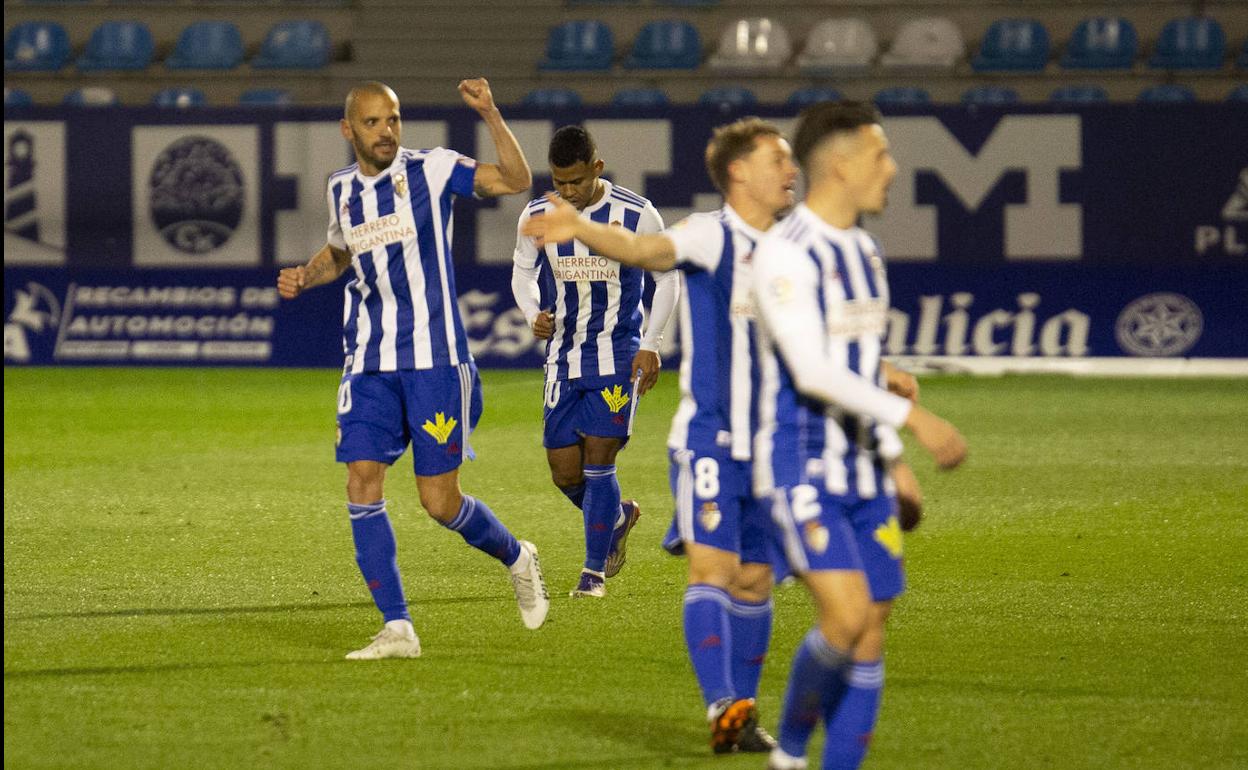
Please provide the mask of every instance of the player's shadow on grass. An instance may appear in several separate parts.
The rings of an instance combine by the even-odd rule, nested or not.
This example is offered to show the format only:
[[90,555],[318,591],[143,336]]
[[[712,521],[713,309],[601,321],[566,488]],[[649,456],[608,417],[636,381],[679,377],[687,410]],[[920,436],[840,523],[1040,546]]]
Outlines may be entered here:
[[599,737],[626,744],[635,744],[649,755],[655,755],[667,758],[682,758],[705,759],[710,756],[706,729],[700,726],[696,718],[689,720],[688,724],[631,712],[613,712],[597,709],[550,709],[546,712],[558,718],[563,724],[572,726]]
[[[40,620],[109,618],[115,617],[214,615],[280,613],[371,608],[376,606],[370,601],[335,603],[297,603],[255,606],[215,607],[161,607],[82,611],[14,614],[4,616],[4,622]],[[510,596],[494,595],[490,596],[456,597],[423,597],[418,601],[420,605],[487,603],[505,600],[512,601]]]

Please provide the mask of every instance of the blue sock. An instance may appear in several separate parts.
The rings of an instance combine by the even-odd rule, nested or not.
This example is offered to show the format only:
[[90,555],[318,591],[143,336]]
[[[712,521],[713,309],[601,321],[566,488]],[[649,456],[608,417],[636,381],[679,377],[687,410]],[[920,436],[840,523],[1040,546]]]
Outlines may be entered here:
[[769,645],[772,626],[773,604],[770,598],[760,604],[733,598],[730,608],[730,617],[733,645],[733,683],[737,698],[752,698],[756,697],[763,664]]
[[794,757],[803,757],[812,732],[826,710],[834,710],[845,690],[844,672],[850,661],[848,653],[833,647],[816,628],[809,631],[795,653],[779,726],[779,745],[785,752]]
[[518,541],[498,519],[484,502],[465,494],[462,498],[461,508],[455,519],[442,525],[458,532],[470,545],[499,560],[509,567],[517,560],[520,550]]
[[620,511],[620,490],[616,476],[615,465],[585,465],[584,470],[586,487],[583,506],[585,529],[586,551],[585,568],[599,572],[603,571],[610,546],[615,523]]
[[828,770],[857,770],[867,753],[879,708],[883,683],[883,661],[866,663],[854,663],[846,674],[848,686],[835,712],[825,712],[826,738],[822,767]]
[[396,557],[397,552],[394,534],[383,500],[372,504],[348,504],[355,550],[356,562],[377,606],[386,622],[401,619],[410,620]]
[[725,697],[733,697],[735,693],[732,678],[732,626],[729,616],[730,596],[722,589],[704,584],[692,584],[685,590],[683,616],[686,643],[695,674],[707,705]]
[[583,509],[583,501],[585,496],[586,486],[585,481],[583,480],[572,486],[559,487],[560,491],[567,497],[578,510]]

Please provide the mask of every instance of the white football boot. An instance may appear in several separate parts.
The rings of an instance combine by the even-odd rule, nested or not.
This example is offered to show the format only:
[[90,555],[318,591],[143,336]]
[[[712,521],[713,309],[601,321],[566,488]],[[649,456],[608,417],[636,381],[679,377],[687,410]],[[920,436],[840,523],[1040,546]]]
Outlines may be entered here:
[[542,573],[536,547],[532,542],[520,541],[520,554],[516,561],[509,569],[516,598],[524,625],[530,629],[537,629],[543,625],[549,609],[549,597]]
[[373,636],[370,644],[363,648],[349,653],[345,657],[349,660],[373,660],[389,658],[415,658],[420,656],[421,648],[419,640],[410,621],[401,619],[387,622],[379,633]]

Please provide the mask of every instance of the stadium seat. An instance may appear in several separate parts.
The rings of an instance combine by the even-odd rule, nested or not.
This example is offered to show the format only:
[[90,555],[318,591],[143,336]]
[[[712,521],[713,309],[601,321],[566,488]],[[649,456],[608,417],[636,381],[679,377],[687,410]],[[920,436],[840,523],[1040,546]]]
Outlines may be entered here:
[[580,107],[582,103],[580,94],[574,90],[559,88],[540,88],[529,92],[522,100],[523,105],[529,107],[537,107],[547,109],[567,109]]
[[788,33],[784,26],[768,17],[738,19],[726,27],[721,35],[718,49],[708,62],[710,68],[723,72],[762,72],[781,69],[793,54]]
[[115,93],[111,88],[100,86],[87,86],[72,91],[66,95],[63,101],[64,105],[74,107],[110,107],[119,104]]
[[1149,63],[1150,67],[1158,69],[1220,69],[1225,52],[1225,35],[1219,23],[1214,18],[1194,16],[1169,20],[1163,29]]
[[623,64],[630,69],[696,69],[701,61],[702,50],[700,38],[695,27],[686,21],[676,20],[661,20],[647,23],[640,31],[634,43],[631,54]]
[[994,20],[981,43],[978,55],[972,61],[972,67],[976,72],[997,71],[1042,71],[1049,57],[1050,44],[1047,29],[1038,21],[1033,19],[1009,18]]
[[962,104],[987,105],[1005,105],[1018,103],[1020,99],[1019,94],[1012,88],[1000,86],[979,86],[970,88],[962,94],[961,99]]
[[206,105],[206,99],[202,91],[196,88],[184,87],[170,87],[156,93],[151,104],[158,107],[182,109],[192,107],[198,107]]
[[23,107],[33,105],[33,100],[30,94],[22,89],[5,87],[4,92],[4,107]]
[[293,104],[292,96],[287,90],[274,88],[258,88],[245,91],[240,95],[239,104],[249,106],[289,106]]
[[75,63],[79,71],[130,71],[146,69],[151,63],[154,51],[154,41],[147,25],[139,21],[105,21],[93,31],[83,55]]
[[1138,101],[1142,102],[1163,103],[1184,103],[1198,101],[1194,91],[1186,86],[1175,84],[1163,84],[1144,89],[1138,96]]
[[719,4],[719,0],[655,0],[656,4],[663,5],[683,7],[705,7],[714,6]]
[[668,95],[663,90],[655,88],[639,88],[637,89],[623,89],[615,93],[612,99],[612,105],[621,107],[640,108],[666,107],[669,103]]
[[170,69],[231,69],[239,65],[243,58],[243,46],[241,34],[237,26],[230,22],[222,21],[202,21],[193,23],[183,30],[172,54],[164,63]]
[[952,20],[942,17],[915,18],[902,25],[894,39],[889,51],[881,57],[881,64],[887,67],[897,68],[951,69],[965,57],[966,45],[960,30]]
[[708,89],[699,96],[698,104],[705,106],[713,106],[725,111],[741,109],[754,106],[758,102],[755,94],[749,89],[738,86],[728,86]]
[[[1248,102],[1248,83],[1244,83],[1235,87],[1227,94],[1226,99],[1228,101],[1239,102]],[[6,97],[6,104],[7,102],[7,95]]]
[[252,68],[265,69],[321,69],[329,63],[331,50],[329,33],[320,21],[304,19],[279,22],[269,30],[258,54],[251,62]]
[[878,105],[905,106],[910,105],[925,105],[931,102],[929,93],[924,89],[916,87],[893,87],[879,90],[873,97],[873,102]]
[[785,102],[788,107],[803,108],[818,103],[832,101],[839,101],[843,98],[840,92],[832,88],[808,87],[793,91]]
[[1246,39],[1242,47],[1241,51],[1236,60],[1236,66],[1239,68],[1248,70],[1248,39]]
[[1068,69],[1131,69],[1138,50],[1138,38],[1134,26],[1126,18],[1101,16],[1084,19],[1076,28],[1060,61],[1062,67]]
[[829,74],[839,70],[861,70],[870,66],[878,51],[878,43],[873,29],[866,20],[859,18],[827,19],[818,23],[809,33],[805,46],[796,61],[799,68],[808,74]]
[[6,39],[5,48],[5,71],[55,71],[63,67],[69,58],[71,52],[67,33],[61,25],[54,22],[34,21],[17,24],[11,29]]
[[605,22],[595,20],[568,21],[551,29],[547,43],[545,60],[538,65],[540,70],[609,70],[614,54],[614,44],[612,32]]
[[1105,89],[1099,86],[1085,85],[1069,85],[1059,87],[1052,92],[1049,98],[1050,102],[1060,104],[1077,104],[1104,103],[1109,101],[1108,95]]

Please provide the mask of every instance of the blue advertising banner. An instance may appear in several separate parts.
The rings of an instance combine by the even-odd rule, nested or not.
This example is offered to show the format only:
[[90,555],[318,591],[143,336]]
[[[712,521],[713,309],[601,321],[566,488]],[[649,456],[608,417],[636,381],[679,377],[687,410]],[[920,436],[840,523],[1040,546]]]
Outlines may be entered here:
[[[864,223],[883,243],[895,289],[888,350],[892,354],[1037,357],[1166,356],[1248,358],[1248,332],[1239,313],[1248,294],[1248,106],[1230,104],[1098,105],[1073,111],[1041,106],[998,108],[937,107],[887,114],[885,124],[899,168],[886,213]],[[325,178],[351,161],[333,109],[83,110],[44,107],[5,111],[5,364],[196,363],[230,365],[339,366],[342,292],[323,288],[292,303],[279,302],[272,287],[278,268],[305,262],[326,240]],[[636,113],[597,107],[553,117],[533,110],[508,110],[509,123],[535,169],[533,194],[456,204],[454,228],[460,306],[478,358],[485,366],[537,366],[540,355],[510,297],[509,272],[517,219],[527,200],[550,187],[545,150],[555,127],[582,121],[594,134],[611,179],[652,199],[669,225],[691,212],[721,205],[702,166],[702,151],[713,127],[733,117],[691,106]],[[473,112],[456,109],[405,110],[404,146],[448,146],[487,161],[493,157],[488,133]],[[790,131],[794,115],[773,107],[757,110]]]

